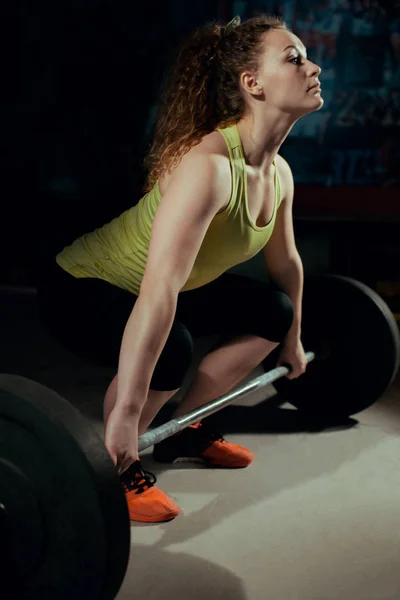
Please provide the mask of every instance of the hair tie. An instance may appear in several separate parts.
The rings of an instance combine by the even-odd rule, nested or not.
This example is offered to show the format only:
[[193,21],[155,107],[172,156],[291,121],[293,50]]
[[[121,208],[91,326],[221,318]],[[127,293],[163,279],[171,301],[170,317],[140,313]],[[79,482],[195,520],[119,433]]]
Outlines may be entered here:
[[239,16],[235,16],[225,27],[221,27],[220,34],[221,32],[221,39],[223,39],[232,31],[239,25],[241,24],[241,17]]

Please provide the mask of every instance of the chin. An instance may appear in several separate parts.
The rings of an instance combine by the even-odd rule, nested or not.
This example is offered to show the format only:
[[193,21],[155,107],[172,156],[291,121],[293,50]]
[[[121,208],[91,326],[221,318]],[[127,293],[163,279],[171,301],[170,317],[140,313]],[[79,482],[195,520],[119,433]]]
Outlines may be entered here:
[[303,106],[302,109],[302,116],[319,110],[323,107],[324,103],[322,96],[317,95],[319,96],[317,96],[313,98],[313,102],[309,102],[307,106]]
[[320,94],[315,97],[316,102],[318,105],[316,109],[317,110],[319,110],[324,105],[324,101],[323,97]]

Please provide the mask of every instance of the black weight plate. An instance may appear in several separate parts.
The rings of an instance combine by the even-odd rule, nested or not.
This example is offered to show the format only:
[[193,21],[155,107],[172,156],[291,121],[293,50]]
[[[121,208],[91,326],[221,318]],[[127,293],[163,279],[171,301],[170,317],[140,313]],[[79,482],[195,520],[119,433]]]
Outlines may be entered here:
[[400,341],[398,327],[387,305],[380,296],[367,286],[350,278],[340,276],[324,275],[306,278],[304,289],[302,335],[303,344],[306,350],[314,350],[322,356],[328,350],[328,358],[310,363],[305,374],[295,380],[281,379],[274,384],[279,394],[296,407],[314,415],[351,416],[367,408],[380,398],[393,381],[400,364]]
[[11,546],[5,549],[11,557],[25,600],[111,600],[116,596],[126,573],[130,547],[130,524],[126,502],[117,473],[103,443],[93,428],[73,406],[53,391],[38,383],[22,377],[0,374],[0,504],[4,504]]
[[0,458],[0,492],[1,502],[6,512],[7,523],[13,534],[10,547],[6,548],[8,559],[16,566],[15,570],[19,580],[25,580],[35,569],[42,558],[45,542],[43,517],[37,502],[35,491],[31,483],[25,475],[14,465]]

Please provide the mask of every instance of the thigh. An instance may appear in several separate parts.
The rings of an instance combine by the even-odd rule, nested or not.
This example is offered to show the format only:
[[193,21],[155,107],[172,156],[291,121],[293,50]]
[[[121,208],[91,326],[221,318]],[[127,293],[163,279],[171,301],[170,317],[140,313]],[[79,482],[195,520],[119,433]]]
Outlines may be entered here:
[[273,284],[256,280],[246,276],[230,273],[225,273],[216,280],[200,288],[179,294],[178,300],[177,317],[185,323],[193,336],[198,337],[219,334],[230,336],[249,334],[257,335],[273,341],[281,341],[292,323],[293,317],[293,309],[290,299]]
[[[40,308],[43,320],[52,334],[69,350],[92,363],[113,368],[118,367],[121,342],[126,324],[137,299],[137,296],[100,279],[90,278],[74,278],[56,265],[49,273],[48,283],[40,289]],[[150,388],[160,390],[177,389],[181,384],[191,361],[193,349],[192,337],[184,324],[175,318],[168,337],[155,368]]]
[[92,278],[75,278],[56,265],[48,272],[47,281],[41,287],[39,291],[39,305],[42,319],[52,334],[65,346],[72,352],[96,364],[114,367],[118,365],[120,346],[124,329],[128,318],[137,299],[135,295],[110,284],[103,280]]

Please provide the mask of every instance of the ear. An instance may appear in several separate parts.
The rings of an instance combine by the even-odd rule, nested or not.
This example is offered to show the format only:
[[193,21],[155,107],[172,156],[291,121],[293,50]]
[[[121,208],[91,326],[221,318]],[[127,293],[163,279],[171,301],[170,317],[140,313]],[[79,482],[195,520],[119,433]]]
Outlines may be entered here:
[[240,81],[242,86],[245,91],[254,96],[260,96],[263,92],[263,88],[260,83],[255,74],[249,71],[244,71],[240,77]]

